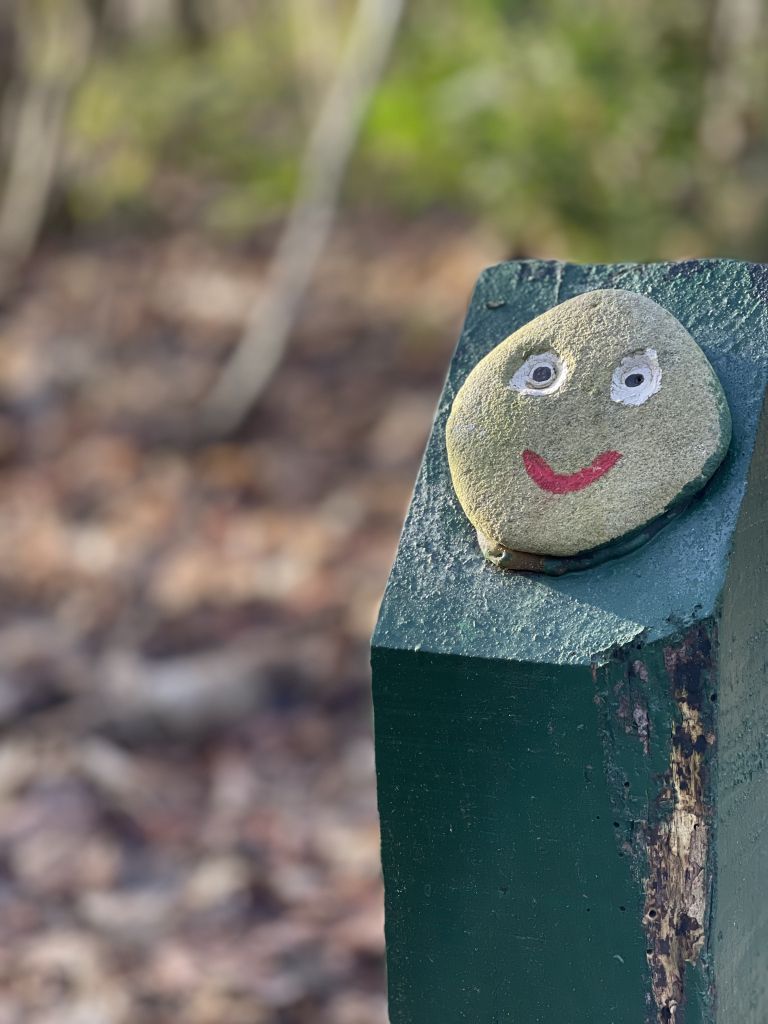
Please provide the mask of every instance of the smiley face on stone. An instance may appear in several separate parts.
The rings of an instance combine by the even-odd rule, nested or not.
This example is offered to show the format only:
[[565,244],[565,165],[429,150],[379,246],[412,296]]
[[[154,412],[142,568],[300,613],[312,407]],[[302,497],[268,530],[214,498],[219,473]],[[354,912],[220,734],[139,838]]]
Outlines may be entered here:
[[477,530],[483,552],[498,563],[536,568],[538,556],[568,559],[634,535],[679,508],[711,478],[730,442],[731,420],[727,402],[715,372],[697,343],[673,315],[645,296],[622,290],[600,290],[585,293],[549,310],[508,337],[479,362],[456,395],[447,425],[447,449],[453,485],[466,515]]

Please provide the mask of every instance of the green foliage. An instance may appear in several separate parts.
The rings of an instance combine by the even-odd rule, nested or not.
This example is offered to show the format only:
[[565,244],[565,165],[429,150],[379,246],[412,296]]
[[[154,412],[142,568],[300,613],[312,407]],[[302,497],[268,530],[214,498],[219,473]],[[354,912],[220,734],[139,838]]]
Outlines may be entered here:
[[190,197],[212,224],[239,230],[280,214],[289,201],[294,184],[296,155],[302,132],[283,40],[266,20],[263,33],[232,30],[216,36],[207,48],[190,50],[171,38],[105,55],[97,62],[76,104],[72,127],[75,173],[72,187],[74,208],[86,219],[100,219],[122,208],[161,216],[175,213],[168,205],[169,192]]
[[[766,225],[743,210],[762,198],[755,184],[755,160],[762,161],[759,132],[765,86],[746,65],[737,71],[752,90],[751,110],[741,111],[753,123],[746,144],[727,165],[702,148],[701,127],[712,73],[711,4],[695,0],[595,0],[587,5],[576,0],[416,0],[410,7],[394,61],[374,103],[348,185],[347,202],[384,205],[415,213],[430,207],[452,207],[489,222],[517,252],[605,260],[703,254],[711,250],[750,256],[760,249]],[[256,4],[248,20],[215,33],[206,48],[190,50],[172,37],[102,55],[85,86],[74,114],[71,187],[74,209],[85,219],[109,218],[122,209],[154,216],[195,216],[207,226],[239,234],[282,215],[290,199],[307,121],[298,51],[278,6]]]
[[519,249],[565,251],[587,258],[649,256],[660,252],[690,184],[685,170],[696,144],[696,98],[701,92],[704,24],[698,7],[688,4],[689,21],[684,26],[685,60],[680,59],[680,26],[673,25],[667,6],[655,0],[626,6],[607,0],[587,5],[561,0],[535,5],[487,3],[478,8],[471,0],[454,5],[451,17],[441,16],[439,5],[425,5],[373,110],[363,162],[381,185],[389,181],[401,199],[418,205],[432,198],[469,207],[496,223]]

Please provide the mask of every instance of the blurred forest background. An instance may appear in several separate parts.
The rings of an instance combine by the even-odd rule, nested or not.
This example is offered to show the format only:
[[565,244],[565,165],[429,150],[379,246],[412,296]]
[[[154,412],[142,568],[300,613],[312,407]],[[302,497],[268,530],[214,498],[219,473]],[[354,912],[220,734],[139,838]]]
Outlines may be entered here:
[[473,280],[484,265],[511,256],[606,261],[726,255],[761,260],[768,254],[768,71],[765,6],[758,0],[410,0],[261,0],[0,0],[0,811],[0,1024],[385,1024],[382,919],[366,648],[437,395]]

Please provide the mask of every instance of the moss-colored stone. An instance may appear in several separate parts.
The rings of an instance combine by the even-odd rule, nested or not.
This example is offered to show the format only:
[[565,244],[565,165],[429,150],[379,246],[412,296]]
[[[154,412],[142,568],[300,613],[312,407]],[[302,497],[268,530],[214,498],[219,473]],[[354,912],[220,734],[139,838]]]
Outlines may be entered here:
[[618,289],[603,289],[583,293],[545,312],[507,338],[477,364],[456,396],[447,425],[447,447],[452,480],[464,511],[479,533],[486,552],[497,545],[510,551],[549,556],[572,556],[605,545],[636,531],[662,515],[703,486],[721,462],[731,438],[731,420],[726,399],[715,372],[698,344],[672,314],[644,295]]

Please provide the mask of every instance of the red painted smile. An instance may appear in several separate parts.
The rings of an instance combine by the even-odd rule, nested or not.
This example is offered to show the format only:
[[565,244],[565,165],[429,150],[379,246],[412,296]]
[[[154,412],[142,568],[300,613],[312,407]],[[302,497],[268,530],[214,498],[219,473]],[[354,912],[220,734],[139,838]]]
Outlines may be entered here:
[[597,456],[591,464],[572,474],[562,474],[555,472],[543,458],[530,450],[524,450],[522,456],[525,468],[530,478],[542,489],[551,493],[560,494],[575,492],[585,489],[606,474],[623,457],[619,451],[606,451]]

